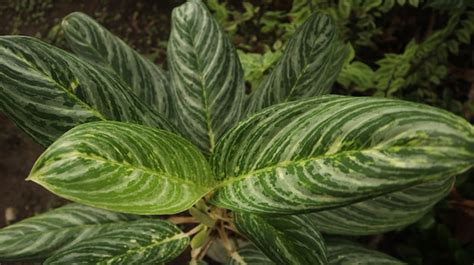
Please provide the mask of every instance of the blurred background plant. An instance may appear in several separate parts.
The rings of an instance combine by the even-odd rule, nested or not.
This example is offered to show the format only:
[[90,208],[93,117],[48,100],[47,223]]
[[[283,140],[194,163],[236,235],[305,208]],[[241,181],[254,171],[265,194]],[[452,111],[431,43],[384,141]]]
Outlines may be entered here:
[[[242,62],[248,92],[257,89],[259,80],[266,75],[281,55],[289,38],[300,24],[316,9],[330,14],[338,26],[341,40],[345,42],[350,51],[333,91],[338,94],[366,96],[391,97],[420,102],[444,108],[474,123],[474,46],[471,41],[474,30],[474,0],[272,0],[204,0],[222,27],[232,38]],[[0,0],[0,34],[18,34],[35,36],[55,45],[65,48],[64,41],[59,25],[62,18],[70,12],[79,11],[87,13],[139,51],[158,63],[164,64],[172,8],[184,0],[153,1],[149,0],[125,1],[103,0],[97,1],[75,0]],[[472,170],[457,178],[457,182],[450,195],[420,221],[402,230],[371,237],[356,238],[374,248],[378,248],[411,264],[444,264],[471,265],[474,260],[474,179]],[[38,200],[47,206],[36,208],[35,212],[19,212],[18,220],[56,204],[46,200]],[[21,189],[24,184],[17,182],[12,187]],[[7,133],[3,128],[15,128],[2,125],[2,135]],[[0,155],[11,156],[11,152],[7,154],[3,149]],[[41,149],[37,148],[32,156],[37,156]],[[24,175],[16,178],[23,181]],[[0,164],[1,168],[9,166]]]

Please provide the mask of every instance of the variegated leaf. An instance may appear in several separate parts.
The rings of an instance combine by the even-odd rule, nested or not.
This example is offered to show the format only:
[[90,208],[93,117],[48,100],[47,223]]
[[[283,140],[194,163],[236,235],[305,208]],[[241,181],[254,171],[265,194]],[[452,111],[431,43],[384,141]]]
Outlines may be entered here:
[[211,200],[214,205],[232,209],[261,213],[290,214],[347,205],[428,182],[445,179],[469,169],[474,164],[474,129],[468,122],[448,112],[425,105],[391,99],[335,96],[331,95],[303,101],[297,101],[270,107],[241,123],[224,137],[217,147],[212,161],[216,175],[220,182]]
[[208,163],[199,151],[194,146],[184,139],[169,132],[144,126],[117,122],[94,122],[78,126],[66,133],[47,149],[41,156],[35,164],[29,178],[54,193],[68,199],[97,207],[115,211],[139,214],[173,214],[186,210],[212,189],[214,179]]
[[126,86],[116,75],[100,67],[96,67],[64,51],[32,38],[19,36],[5,36],[0,38],[0,109],[21,128],[43,146],[47,146],[69,129],[79,124],[99,120],[113,120],[137,123],[170,130],[174,127],[160,115],[143,104]]
[[78,204],[70,204],[37,216],[29,218],[7,227],[0,230],[0,261],[25,260],[38,259],[47,257],[56,252],[69,247],[87,239],[114,229],[118,226],[125,226],[136,218],[132,216],[110,212]]
[[235,224],[239,232],[246,236],[252,242],[273,261],[278,264],[306,265],[307,264],[327,264],[326,249],[324,241],[311,219],[304,216],[287,216],[265,217],[253,214],[241,212],[236,212],[234,215]]
[[175,110],[178,117],[176,123],[183,134],[202,150],[206,154],[212,153],[215,144],[222,134],[238,122],[240,118],[244,92],[243,72],[238,57],[230,40],[222,31],[217,23],[200,0],[191,0],[172,11],[172,29],[168,45],[168,63],[170,71],[170,79],[173,90]]
[[166,221],[149,219],[131,222],[126,225],[116,226],[115,229],[83,241],[57,253],[46,260],[44,264],[120,264],[133,265],[161,264],[175,258],[184,251],[189,243],[189,237],[174,225]]
[[139,54],[120,39],[103,27],[90,17],[80,12],[74,12],[63,19],[61,26],[69,45],[78,56],[86,60],[108,68],[115,72],[142,101],[164,115],[168,115],[168,104],[170,104],[168,82],[164,72],[152,62]]
[[240,248],[235,252],[233,254],[227,263],[227,265],[275,265],[275,263],[268,258],[265,254],[252,244],[250,244],[241,248]]
[[364,247],[346,240],[334,239],[326,239],[327,250],[328,256],[328,264],[331,265],[401,265],[405,263],[385,254],[374,250],[368,249]]
[[341,69],[347,55],[346,48],[337,40],[336,28],[330,16],[322,13],[315,13],[309,17],[307,21],[298,29],[287,45],[283,55],[271,73],[260,85],[251,98],[248,113],[254,113],[266,107],[279,103],[300,99],[304,99],[329,93],[332,85]]
[[454,178],[449,178],[438,181],[419,185],[399,191],[343,207],[307,214],[309,218],[312,218],[320,231],[330,234],[351,235],[365,235],[378,234],[393,230],[400,229],[421,219],[436,203],[447,195],[453,186]]

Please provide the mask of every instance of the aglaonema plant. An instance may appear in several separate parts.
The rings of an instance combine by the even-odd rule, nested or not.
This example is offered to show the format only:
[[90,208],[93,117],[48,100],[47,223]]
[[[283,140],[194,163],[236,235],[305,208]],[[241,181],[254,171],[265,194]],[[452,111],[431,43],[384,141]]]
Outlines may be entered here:
[[122,41],[84,14],[74,12],[63,20],[62,29],[74,55],[29,37],[5,36],[0,38],[0,105],[3,112],[31,137],[47,148],[35,164],[28,179],[75,203],[24,220],[0,230],[0,261],[40,260],[47,264],[158,264],[172,261],[191,246],[190,264],[203,264],[206,254],[221,264],[402,264],[394,258],[346,240],[342,236],[371,235],[402,228],[420,219],[449,192],[456,175],[469,169],[474,163],[474,129],[468,122],[448,112],[428,106],[394,99],[327,95],[346,57],[345,46],[339,42],[332,21],[324,13],[315,13],[305,22],[288,43],[283,56],[253,94],[245,96],[242,70],[234,48],[200,0],[191,0],[173,10],[171,34],[168,45],[168,73],[162,70],[130,48]]

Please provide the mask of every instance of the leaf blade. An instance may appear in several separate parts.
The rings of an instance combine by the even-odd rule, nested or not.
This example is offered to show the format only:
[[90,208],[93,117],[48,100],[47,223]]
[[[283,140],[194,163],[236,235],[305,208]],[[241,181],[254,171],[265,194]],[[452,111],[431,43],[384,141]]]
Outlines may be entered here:
[[90,17],[85,14],[78,12],[74,12],[63,19],[61,26],[69,45],[78,56],[90,62],[109,68],[119,76],[140,99],[153,108],[167,117],[169,113],[169,92],[167,88],[169,84],[164,72],[160,68],[128,46],[124,41],[114,35]]
[[115,225],[126,223],[138,218],[133,216],[110,212],[78,204],[73,203],[37,216],[29,218],[7,227],[0,230],[0,260],[8,261],[17,260],[27,260],[44,258],[60,250],[78,243],[83,240],[94,236],[100,233],[113,229]]
[[254,94],[251,96],[248,113],[251,114],[272,105],[280,103],[323,95],[329,93],[334,82],[344,63],[347,53],[347,49],[337,40],[336,29],[334,23],[329,15],[321,13],[314,13],[302,25],[295,33],[288,43],[285,49],[284,54],[268,77],[262,82]]
[[189,208],[211,190],[214,180],[207,161],[197,149],[184,139],[169,132],[138,125],[116,122],[94,122],[78,126],[68,132],[47,149],[34,165],[29,178],[52,192],[68,199],[92,206],[115,211],[138,214],[172,214],[183,211]]
[[391,265],[397,265],[406,264],[392,257],[381,252],[369,249],[354,243],[346,240],[330,239],[326,239],[328,251],[328,260],[329,264],[333,265],[352,264],[356,263],[359,264],[376,265],[380,264]]
[[189,237],[180,230],[174,225],[162,220],[150,220],[131,221],[127,226],[119,226],[115,229],[86,240],[69,248],[63,250],[55,254],[46,260],[44,264],[60,264],[83,263],[106,264],[158,264],[172,260],[184,251],[189,243]]
[[420,185],[357,203],[343,207],[307,214],[309,218],[313,219],[320,231],[328,234],[349,235],[370,235],[383,233],[393,230],[400,229],[422,218],[425,214],[431,210],[434,205],[448,194],[453,186],[455,180],[452,178]]
[[326,264],[327,262],[325,242],[310,219],[303,216],[287,216],[269,217],[267,218],[253,214],[241,212],[234,212],[234,219],[237,229],[251,241],[274,262],[278,264]]
[[[216,176],[220,182],[211,200],[214,205],[231,209],[259,213],[292,214],[346,205],[427,182],[447,178],[466,170],[472,166],[474,157],[474,129],[468,122],[448,112],[419,104],[389,99],[344,97],[331,95],[303,101],[292,102],[271,107],[251,117],[229,132],[217,147],[212,161]],[[379,173],[384,172],[383,178]]]
[[243,72],[236,52],[229,38],[225,35],[202,2],[197,0],[191,0],[172,11],[172,28],[168,46],[168,61],[170,72],[170,80],[173,91],[173,100],[177,114],[176,124],[183,134],[202,150],[206,154],[212,153],[215,144],[222,134],[240,120],[244,91]]
[[163,117],[143,104],[111,73],[99,67],[95,67],[66,52],[30,37],[4,36],[0,38],[0,106],[10,119],[42,145],[46,147],[66,131],[79,124],[93,121],[112,120],[131,122],[174,131],[174,126]]

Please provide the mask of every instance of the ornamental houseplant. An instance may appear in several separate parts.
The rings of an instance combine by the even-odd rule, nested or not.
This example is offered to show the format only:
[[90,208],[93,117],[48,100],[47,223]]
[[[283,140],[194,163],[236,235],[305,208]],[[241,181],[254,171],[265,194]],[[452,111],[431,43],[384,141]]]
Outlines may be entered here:
[[418,220],[449,192],[456,175],[469,169],[474,161],[474,128],[466,121],[448,112],[425,105],[391,99],[327,95],[346,58],[346,46],[339,41],[331,18],[323,13],[314,13],[296,32],[287,45],[282,57],[254,93],[246,96],[240,62],[233,46],[200,0],[191,0],[173,10],[171,34],[168,45],[168,73],[151,63],[86,15],[74,12],[63,20],[62,28],[74,55],[32,38],[16,36],[0,37],[0,107],[4,113],[35,140],[47,148],[35,164],[28,178],[54,193],[75,202],[60,208],[22,221],[0,230],[0,261],[40,260],[47,264],[97,263],[126,264],[154,264],[170,262],[191,245],[190,264],[202,264],[206,254],[219,263],[236,264],[343,264],[356,261],[363,264],[402,264],[398,260],[379,252],[367,249],[341,237],[377,234],[401,228]]

